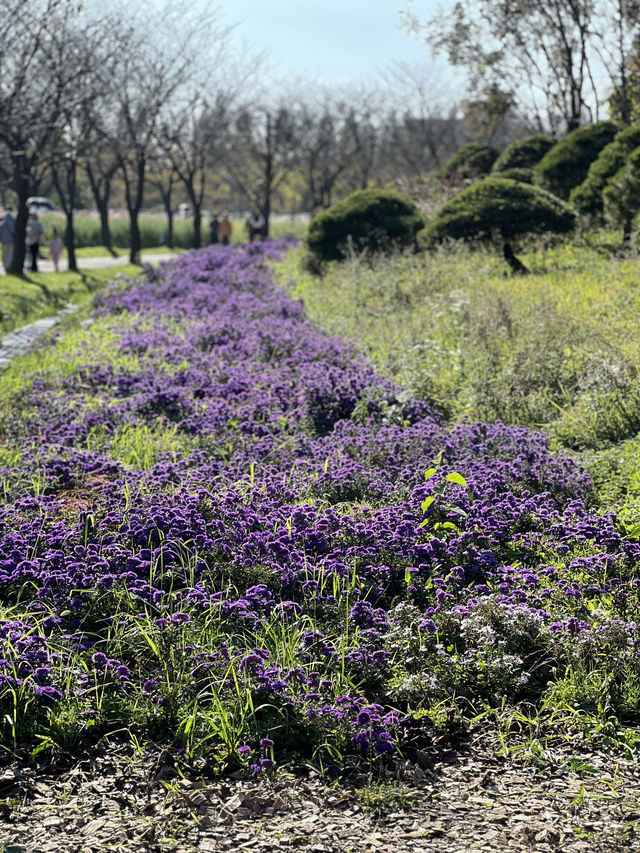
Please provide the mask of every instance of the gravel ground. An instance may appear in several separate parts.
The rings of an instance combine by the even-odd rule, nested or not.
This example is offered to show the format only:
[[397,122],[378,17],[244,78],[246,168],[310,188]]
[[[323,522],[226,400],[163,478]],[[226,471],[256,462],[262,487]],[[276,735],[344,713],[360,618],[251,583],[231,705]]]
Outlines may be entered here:
[[299,850],[319,853],[493,853],[497,848],[530,853],[613,853],[640,850],[640,767],[604,754],[580,751],[582,771],[569,770],[566,763],[542,773],[530,765],[497,758],[487,738],[479,735],[439,754],[418,754],[416,762],[397,762],[392,771],[403,776],[396,796],[366,796],[362,789],[338,783],[331,785],[312,772],[296,776],[281,772],[270,778],[246,779],[235,776],[207,780],[179,767],[177,758],[167,750],[155,755],[126,755],[126,748],[98,747],[78,761],[61,755],[54,764],[27,767],[12,763],[0,769],[0,846],[4,853],[101,853],[105,850],[185,853],[242,850],[262,851]]

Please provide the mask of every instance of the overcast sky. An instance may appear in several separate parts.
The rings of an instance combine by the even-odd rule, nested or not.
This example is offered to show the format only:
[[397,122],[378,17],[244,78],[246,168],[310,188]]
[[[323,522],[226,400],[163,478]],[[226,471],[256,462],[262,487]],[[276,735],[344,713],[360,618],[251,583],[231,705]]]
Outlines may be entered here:
[[[266,51],[275,74],[280,77],[290,75],[312,77],[326,82],[364,79],[400,60],[423,64],[430,61],[430,51],[425,45],[401,30],[399,12],[405,0],[234,0],[220,5],[225,22],[237,24],[233,39],[245,42],[257,51]],[[420,0],[420,11],[435,9],[436,0]]]

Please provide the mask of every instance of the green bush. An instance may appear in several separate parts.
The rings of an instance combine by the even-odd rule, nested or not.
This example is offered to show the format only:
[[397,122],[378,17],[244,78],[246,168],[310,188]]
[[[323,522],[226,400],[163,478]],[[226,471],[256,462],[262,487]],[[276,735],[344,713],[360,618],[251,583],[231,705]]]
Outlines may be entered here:
[[535,181],[546,189],[563,199],[568,199],[572,189],[580,184],[585,180],[590,166],[597,158],[603,148],[613,140],[618,130],[614,122],[604,121],[574,130],[550,149],[540,162],[534,168]]
[[479,181],[464,190],[446,204],[431,221],[422,233],[427,240],[441,240],[448,237],[455,239],[489,239],[495,234],[506,240],[523,234],[535,232],[568,232],[575,226],[575,214],[564,202],[542,189],[512,180],[496,176]]
[[475,142],[471,142],[461,147],[447,162],[437,174],[442,179],[450,179],[459,180],[479,178],[490,173],[492,167],[498,156],[499,152],[492,147]]
[[524,183],[532,184],[534,180],[532,168],[524,167],[512,167],[492,173],[492,176],[514,180]]
[[550,149],[556,144],[556,140],[550,135],[539,133],[518,140],[509,145],[499,156],[494,163],[492,171],[501,173],[516,168],[531,168],[538,164]]
[[570,201],[581,215],[600,219],[604,211],[603,193],[608,182],[625,165],[626,159],[632,151],[640,145],[640,125],[634,125],[626,128],[618,133],[612,142],[604,147],[595,161],[591,164],[586,178],[583,183],[573,189],[570,195]]
[[310,250],[317,259],[324,261],[345,258],[349,245],[357,252],[368,251],[379,252],[414,244],[417,233],[424,224],[424,218],[415,204],[400,193],[377,189],[367,189],[356,192],[317,215],[310,223],[307,241]]
[[633,222],[640,208],[640,146],[629,155],[624,164],[608,181],[602,194],[604,209],[607,219],[614,224],[622,228],[624,240],[630,239]]

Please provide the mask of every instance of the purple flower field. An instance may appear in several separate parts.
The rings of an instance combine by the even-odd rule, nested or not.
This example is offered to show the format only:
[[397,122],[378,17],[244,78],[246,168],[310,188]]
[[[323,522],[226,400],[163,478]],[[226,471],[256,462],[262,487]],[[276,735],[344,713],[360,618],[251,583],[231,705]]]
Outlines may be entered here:
[[216,247],[183,256],[160,271],[97,298],[92,324],[72,335],[59,357],[53,340],[41,351],[44,365],[2,392],[3,503],[0,509],[0,707],[4,742],[73,746],[87,738],[124,730],[181,746],[189,753],[266,770],[283,755],[375,756],[401,749],[415,721],[445,706],[467,711],[503,701],[542,703],[557,695],[577,710],[601,701],[622,719],[637,708],[640,667],[637,621],[640,545],[621,536],[613,517],[590,509],[590,480],[570,459],[553,457],[544,434],[497,424],[447,424],[378,375],[351,344],[318,333],[305,318],[303,307],[273,283],[268,262],[288,247],[274,241],[244,249]]

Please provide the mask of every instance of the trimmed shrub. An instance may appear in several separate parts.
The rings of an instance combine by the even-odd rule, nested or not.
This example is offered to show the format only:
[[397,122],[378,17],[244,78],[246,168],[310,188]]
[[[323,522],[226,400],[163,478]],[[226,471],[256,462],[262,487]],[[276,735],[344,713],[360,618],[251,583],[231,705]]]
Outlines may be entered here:
[[624,166],[627,158],[632,151],[640,146],[640,125],[635,125],[626,128],[617,134],[612,142],[603,148],[596,160],[591,164],[586,178],[583,183],[573,189],[570,195],[570,201],[581,215],[601,219],[604,212],[604,206],[603,193],[607,184]]
[[551,148],[534,169],[536,182],[561,198],[568,199],[572,189],[582,183],[586,178],[590,165],[596,160],[602,149],[612,141],[618,131],[617,125],[608,121],[602,121],[573,131]]
[[490,239],[497,233],[504,241],[520,235],[537,232],[569,232],[575,225],[575,214],[564,202],[543,189],[505,178],[492,176],[476,183],[465,189],[441,208],[422,233],[427,240],[441,240],[448,237],[455,239]]
[[492,171],[504,174],[505,171],[517,168],[531,168],[538,164],[546,154],[556,143],[555,138],[547,134],[539,133],[518,140],[509,145],[499,156],[493,165]]
[[532,184],[534,180],[533,175],[533,169],[525,167],[514,167],[491,173],[492,176],[514,180],[524,183]]
[[609,221],[622,228],[625,242],[630,239],[634,219],[640,209],[640,146],[629,155],[621,169],[609,179],[603,191],[602,196],[604,213]]
[[442,179],[452,179],[459,180],[479,178],[490,173],[492,167],[498,156],[499,152],[492,147],[475,142],[471,142],[461,147],[447,162],[437,174]]
[[319,260],[333,260],[345,258],[350,243],[356,252],[367,251],[378,252],[409,246],[415,243],[417,232],[424,226],[424,219],[418,207],[408,198],[397,192],[378,189],[367,189],[355,192],[314,217],[309,226],[307,241],[310,250]]

